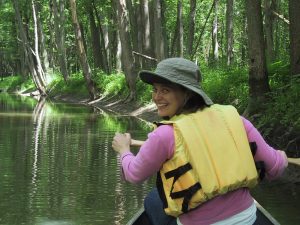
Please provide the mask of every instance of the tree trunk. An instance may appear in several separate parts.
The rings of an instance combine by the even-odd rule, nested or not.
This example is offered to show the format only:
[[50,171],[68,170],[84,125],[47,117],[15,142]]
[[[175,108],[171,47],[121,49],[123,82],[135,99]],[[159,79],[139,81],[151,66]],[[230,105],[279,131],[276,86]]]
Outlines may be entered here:
[[60,71],[62,73],[63,77],[66,82],[68,81],[69,75],[67,64],[67,60],[65,44],[65,28],[64,30],[65,24],[65,13],[64,15],[65,4],[63,0],[59,0],[59,8],[57,5],[57,0],[53,0],[53,7],[54,21],[55,37],[55,41],[57,48],[58,59],[59,63]]
[[242,65],[244,65],[248,64],[247,59],[248,59],[247,52],[247,45],[248,47],[247,40],[247,22],[246,17],[245,6],[241,13],[242,23],[242,30],[240,35],[241,39],[241,43],[240,47],[241,57]]
[[109,27],[110,29],[109,36],[111,52],[111,65],[114,66],[115,70],[120,73],[121,71],[122,73],[122,67],[121,54],[122,54],[120,37],[119,33],[118,24],[118,11],[114,1],[111,1],[112,7],[112,13],[110,14],[110,18],[113,22],[114,21],[116,22],[112,24],[114,26]]
[[196,8],[196,0],[190,0],[190,2],[189,25],[188,24],[189,30],[187,40],[188,40],[187,47],[187,53],[191,58],[193,48],[194,38],[195,26]]
[[131,41],[129,30],[129,23],[128,12],[126,6],[126,1],[124,0],[114,0],[116,6],[118,11],[118,20],[119,32],[121,44],[122,53],[121,54],[123,69],[125,74],[126,80],[128,86],[130,91],[130,95],[128,97],[126,101],[128,102],[136,99],[136,83],[137,73],[135,67],[134,57],[133,57]]
[[266,45],[266,56],[267,62],[268,62],[272,63],[274,60],[274,51],[273,32],[273,23],[274,17],[272,13],[272,0],[264,0],[265,21],[265,27]]
[[[129,20],[130,34],[132,46],[132,50],[135,51],[139,52],[139,45],[138,47],[139,41],[139,34],[140,30],[138,25],[139,21],[139,17],[138,8],[135,3],[132,3],[132,0],[126,0],[126,8],[128,15]],[[141,64],[139,56],[137,56],[133,55],[134,59],[134,63],[135,63],[134,67],[137,68]]]
[[227,65],[230,66],[233,62],[233,39],[234,41],[233,32],[233,12],[234,0],[227,0],[226,20],[226,37],[227,61]]
[[[142,53],[148,56],[153,56],[153,52],[151,50],[151,43],[150,28],[150,24],[149,5],[148,0],[140,0],[141,14],[141,21],[142,27],[141,25],[142,31]],[[143,67],[148,68],[147,65],[144,60],[143,65]]]
[[100,42],[100,37],[99,30],[96,25],[95,20],[92,3],[91,1],[88,1],[88,5],[87,9],[89,17],[90,25],[91,38],[92,42],[92,46],[94,62],[94,67],[97,68],[101,68],[105,71],[104,63],[102,59],[104,59],[104,54],[103,56]]
[[13,0],[13,4],[15,11],[16,18],[17,20],[21,38],[22,43],[24,51],[26,63],[27,64],[34,83],[40,94],[41,95],[46,95],[46,91],[45,86],[38,77],[33,56],[33,52],[29,44],[26,32],[25,32],[20,13],[19,8],[18,2],[17,0]]
[[107,29],[107,25],[103,25],[101,21],[102,21],[101,14],[100,16],[95,5],[94,1],[92,1],[93,8],[95,12],[95,16],[96,16],[98,22],[98,26],[100,38],[100,43],[101,43],[100,47],[102,52],[103,57],[104,71],[108,74],[110,74],[112,70],[112,68],[110,56],[109,41],[109,37]]
[[162,33],[164,45],[164,52],[165,58],[169,57],[168,51],[169,53],[168,43],[167,45],[168,41],[169,43],[168,38],[166,24],[166,20],[164,12],[166,12],[167,8],[166,9],[166,4],[165,0],[161,0],[161,19],[162,29]]
[[52,0],[50,0],[48,5],[49,9],[49,13],[48,26],[49,30],[50,30],[54,31],[54,32],[49,32],[49,36],[48,51],[49,66],[50,68],[54,68],[55,66],[55,62],[54,49],[56,49],[55,36],[55,31],[54,24],[55,23],[53,17],[54,17],[54,13]]
[[72,20],[76,38],[77,50],[78,48],[78,54],[82,68],[84,77],[90,97],[90,101],[96,99],[97,95],[94,83],[91,78],[91,72],[90,67],[88,63],[84,46],[80,26],[77,17],[76,4],[75,0],[69,0],[71,12],[72,14]]
[[290,0],[289,3],[290,26],[290,55],[291,73],[292,75],[299,74],[300,74],[300,27],[299,23],[300,19],[300,1],[298,0]]
[[116,40],[117,44],[116,49],[116,69],[119,73],[122,72],[122,59],[121,61],[122,55],[122,50],[120,36],[119,32],[116,32]]
[[39,47],[41,54],[41,62],[43,70],[45,73],[46,81],[48,80],[49,76],[48,72],[49,68],[49,64],[48,53],[46,48],[45,37],[42,24],[40,18],[40,10],[41,6],[39,3],[37,8],[36,6],[36,11],[38,16],[36,17],[37,19],[38,37],[39,39]]
[[171,56],[175,56],[176,52],[176,48],[178,40],[179,31],[179,27],[178,22],[179,24],[178,18],[177,16],[177,18],[174,31],[172,42],[171,41],[170,54]]
[[155,54],[158,61],[160,61],[166,58],[165,45],[164,39],[165,40],[163,33],[163,30],[162,25],[163,27],[162,12],[162,1],[164,0],[154,0],[154,26],[155,44]]
[[245,113],[248,115],[252,115],[257,112],[262,108],[262,104],[265,100],[265,94],[270,91],[268,80],[268,75],[266,66],[265,51],[264,39],[263,30],[263,24],[261,8],[261,0],[246,0],[246,15],[248,27],[248,40],[249,62],[249,99],[248,106]]
[[171,56],[174,56],[183,57],[183,30],[182,11],[182,1],[180,0],[178,0],[177,5],[177,18],[175,27],[174,32],[173,38],[171,46],[171,50],[170,52]]
[[[46,89],[46,84],[47,86],[45,73],[43,69],[40,57],[39,49],[39,45],[40,41],[39,42],[38,27],[38,22],[36,10],[35,2],[36,1],[32,0],[32,8],[34,27],[34,42],[35,48],[34,52],[35,60],[36,72],[37,78],[40,82],[44,89]],[[42,94],[46,96],[46,92]]]
[[179,57],[183,57],[183,27],[182,10],[183,10],[182,7],[182,0],[178,0],[177,10],[178,26],[179,41],[178,42],[178,55]]
[[[137,51],[140,53],[144,52],[143,51],[143,31],[142,26],[143,28],[141,10],[140,2],[139,1],[135,3],[135,10],[136,14],[137,26],[138,28],[136,32],[137,32]],[[135,53],[134,56],[135,58],[136,68],[143,68],[143,63],[144,59],[142,58],[138,55],[135,56]]]
[[[278,43],[282,42],[280,40],[280,25],[278,21],[277,20],[279,19],[276,15],[276,20],[273,20],[275,21],[274,25],[273,29],[274,27],[274,37],[273,35],[274,43],[274,58],[277,59],[279,55],[280,44]],[[272,0],[272,3],[274,11],[277,11],[279,7],[278,6],[278,0]]]
[[20,56],[20,75],[24,78],[28,76],[29,69],[27,65],[26,64],[26,60],[27,62],[26,57],[27,57],[26,54],[26,50],[23,48],[26,47],[22,44],[19,44],[18,42],[18,53]]
[[87,51],[88,51],[86,39],[84,25],[82,21],[77,21],[79,22],[79,26],[81,34],[81,38],[83,43],[83,46],[86,54],[87,56]]
[[217,63],[219,58],[219,52],[218,47],[219,49],[218,38],[218,10],[219,0],[216,0],[214,3],[214,13],[215,11],[213,24],[212,31],[212,37],[213,55],[213,64]]

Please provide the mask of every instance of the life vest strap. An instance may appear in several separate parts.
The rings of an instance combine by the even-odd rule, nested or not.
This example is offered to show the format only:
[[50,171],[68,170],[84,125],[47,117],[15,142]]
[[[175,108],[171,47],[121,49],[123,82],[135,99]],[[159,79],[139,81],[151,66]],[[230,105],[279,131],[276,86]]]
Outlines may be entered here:
[[163,184],[160,172],[158,172],[157,175],[156,181],[156,185],[158,192],[159,195],[161,200],[162,200],[163,206],[164,208],[168,208],[168,204],[167,200],[163,186]]
[[[255,164],[257,171],[259,175],[259,179],[262,180],[264,179],[265,175],[265,166],[263,161],[258,161],[256,162],[255,163]],[[249,143],[250,147],[253,157],[253,159],[255,155],[257,150],[257,146],[256,142],[251,142]]]
[[180,166],[177,168],[173,170],[169,171],[166,173],[165,174],[166,179],[172,178],[173,177],[172,187],[171,188],[170,193],[172,193],[174,186],[175,182],[177,181],[179,177],[186,173],[188,171],[192,169],[192,167],[190,163],[186,163],[185,165]]
[[253,157],[255,156],[257,150],[257,146],[256,142],[251,142],[249,143],[250,147]]
[[259,162],[255,162],[255,165],[259,175],[259,179],[262,180],[264,179],[265,175],[265,166],[263,161],[257,161]]
[[183,198],[182,208],[182,212],[186,213],[187,211],[188,213],[188,205],[191,199],[196,192],[201,189],[201,184],[198,182],[191,186],[187,189],[180,191],[176,192],[172,192],[170,193],[170,197],[173,199],[179,198]]
[[190,163],[186,163],[185,165],[180,166],[177,168],[173,170],[169,171],[166,173],[165,174],[166,179],[168,179],[172,177],[179,177],[186,173],[188,171],[192,169],[192,167]]

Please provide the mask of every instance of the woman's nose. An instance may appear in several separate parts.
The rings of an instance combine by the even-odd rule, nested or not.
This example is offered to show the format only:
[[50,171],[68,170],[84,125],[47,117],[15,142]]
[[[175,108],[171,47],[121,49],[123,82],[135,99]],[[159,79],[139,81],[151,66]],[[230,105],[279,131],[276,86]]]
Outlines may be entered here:
[[161,98],[161,93],[158,91],[154,92],[153,92],[152,96],[154,100],[156,100],[160,98]]

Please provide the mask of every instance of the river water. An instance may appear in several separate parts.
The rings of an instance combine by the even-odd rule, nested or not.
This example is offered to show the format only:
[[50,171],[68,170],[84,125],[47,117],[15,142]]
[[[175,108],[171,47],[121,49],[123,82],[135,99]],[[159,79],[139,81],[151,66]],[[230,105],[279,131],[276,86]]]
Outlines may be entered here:
[[[0,94],[0,224],[7,225],[118,225],[125,224],[142,205],[144,197],[154,184],[154,178],[140,185],[134,185],[124,182],[120,174],[120,167],[116,154],[111,148],[111,142],[115,132],[130,132],[135,139],[145,139],[151,129],[150,125],[135,118],[112,115],[100,110],[75,104],[54,103],[41,101],[12,95]],[[292,185],[283,182],[279,182],[272,186],[268,184],[261,185],[253,191],[256,198],[281,224],[286,225],[300,224],[300,182]]]

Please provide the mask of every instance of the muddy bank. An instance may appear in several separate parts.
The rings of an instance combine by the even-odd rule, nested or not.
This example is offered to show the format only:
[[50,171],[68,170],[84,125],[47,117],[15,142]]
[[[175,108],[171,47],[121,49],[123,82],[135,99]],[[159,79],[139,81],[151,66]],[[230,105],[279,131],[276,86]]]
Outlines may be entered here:
[[137,117],[146,121],[150,122],[159,120],[157,113],[156,108],[154,104],[142,105],[141,103],[133,102],[126,102],[118,96],[99,98],[90,102],[88,99],[83,98],[65,95],[61,95],[50,98],[55,101],[60,101],[68,103],[75,103],[92,106],[99,109],[110,112],[117,115],[121,115],[132,116]]
[[88,105],[94,106],[94,107],[107,110],[113,113],[114,114],[125,115],[137,117],[146,121],[151,122],[155,121],[159,121],[160,119],[157,114],[157,110],[155,105],[152,103],[145,105],[139,104],[141,103],[131,102],[127,102],[122,99],[119,99],[118,96],[114,96],[114,97],[98,99],[93,101],[87,102],[85,103]]

